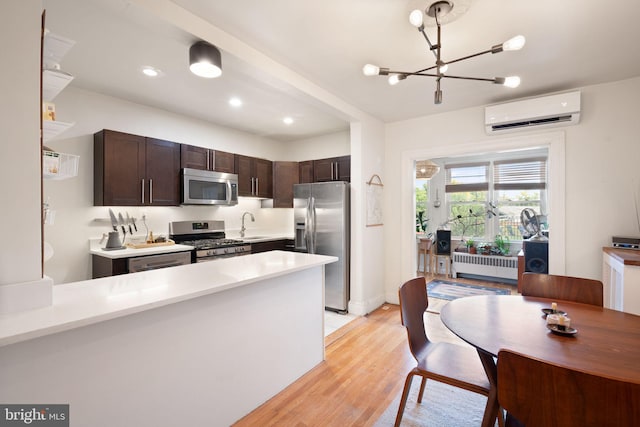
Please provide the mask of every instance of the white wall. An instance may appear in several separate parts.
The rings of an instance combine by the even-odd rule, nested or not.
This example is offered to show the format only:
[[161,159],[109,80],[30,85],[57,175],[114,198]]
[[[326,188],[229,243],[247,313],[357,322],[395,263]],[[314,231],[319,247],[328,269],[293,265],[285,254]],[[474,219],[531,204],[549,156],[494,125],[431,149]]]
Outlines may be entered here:
[[[551,165],[559,171],[564,167],[565,190],[559,199],[555,201],[556,206],[563,204],[564,218],[551,218],[552,225],[561,220],[566,223],[566,230],[557,237],[564,235],[565,251],[558,257],[564,257],[562,269],[569,275],[601,279],[601,248],[611,244],[611,235],[640,236],[633,197],[640,185],[640,170],[636,164],[640,154],[638,139],[640,132],[640,121],[636,118],[640,112],[640,78],[582,88],[582,117],[580,125],[563,127],[565,165]],[[460,154],[465,147],[475,150],[494,143],[499,137],[485,135],[483,126],[484,108],[479,107],[389,124],[386,128],[386,159],[387,183],[392,191],[385,191],[385,210],[395,209],[409,224],[413,225],[413,181],[403,159],[409,158],[417,152],[433,150],[443,154]],[[415,256],[414,248],[402,248],[402,230],[398,222],[385,230],[386,285],[387,299],[391,302],[398,301],[395,290],[400,283],[416,273],[403,266],[403,256]],[[509,134],[508,138],[518,145],[518,139],[557,138],[557,133],[531,131]]]
[[0,285],[11,284],[36,280],[42,278],[40,241],[41,227],[41,203],[39,131],[40,102],[38,85],[40,64],[39,51],[31,48],[40,44],[40,29],[41,3],[36,1],[8,0],[0,8],[0,50],[2,54],[2,64],[0,83],[2,98],[0,105],[0,156],[4,165],[0,168],[0,221],[3,226],[3,240],[5,244],[0,247]]
[[[93,134],[104,128],[254,156],[273,160],[286,155],[288,144],[264,138],[104,95],[69,87],[55,99],[58,120],[77,123],[72,128],[58,138],[47,143],[49,147],[57,151],[80,156],[78,177],[60,181],[44,181],[44,195],[56,213],[54,225],[45,225],[45,240],[54,247],[54,255],[45,265],[45,273],[54,279],[56,284],[87,279],[91,278],[91,258],[88,252],[88,239],[97,238],[111,229],[108,219],[108,207],[93,207]],[[112,207],[115,212],[127,213],[139,219],[146,213],[148,225],[155,235],[168,233],[168,222],[173,221],[195,219],[223,219],[229,234],[239,230],[242,213],[247,210],[255,214],[256,222],[247,222],[248,233],[266,230],[292,234],[293,215],[291,209],[260,209],[260,201],[250,198],[240,198],[239,205],[231,207],[204,207],[196,206],[174,207]],[[144,233],[144,227],[139,223],[140,235]]]
[[342,131],[299,140],[292,143],[288,144],[288,149],[284,156],[277,160],[288,161],[302,161],[347,155],[351,155],[350,136],[350,131]]
[[[376,120],[363,120],[351,123],[351,170],[352,174],[351,185],[351,295],[349,305],[349,312],[359,315],[363,315],[376,309],[385,302],[385,269],[387,265],[385,257],[385,229],[391,226],[395,220],[395,210],[384,209],[383,214],[383,226],[366,227],[367,201],[367,183],[373,174],[377,174],[385,185],[387,179],[383,154],[385,141],[384,124]],[[383,190],[386,194],[389,188],[385,186]]]

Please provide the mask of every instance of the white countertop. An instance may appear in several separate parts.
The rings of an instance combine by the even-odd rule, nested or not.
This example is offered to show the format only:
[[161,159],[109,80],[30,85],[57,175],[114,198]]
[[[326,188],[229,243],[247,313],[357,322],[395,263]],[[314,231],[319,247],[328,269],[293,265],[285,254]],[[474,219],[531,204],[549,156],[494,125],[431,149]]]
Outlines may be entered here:
[[12,314],[0,315],[0,346],[11,344],[136,313],[143,311],[253,283],[266,279],[338,261],[336,257],[280,251],[270,251],[261,253],[181,266],[58,285],[53,286],[53,305],[46,307]]

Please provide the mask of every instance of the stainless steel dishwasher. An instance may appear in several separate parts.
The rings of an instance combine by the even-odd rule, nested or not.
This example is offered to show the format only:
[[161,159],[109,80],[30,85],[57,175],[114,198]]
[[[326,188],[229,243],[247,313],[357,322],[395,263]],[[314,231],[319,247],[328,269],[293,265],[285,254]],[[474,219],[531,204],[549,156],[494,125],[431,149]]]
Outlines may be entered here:
[[128,259],[128,273],[145,271],[182,265],[191,264],[191,252],[187,251],[185,252],[179,252],[154,255],[137,257]]

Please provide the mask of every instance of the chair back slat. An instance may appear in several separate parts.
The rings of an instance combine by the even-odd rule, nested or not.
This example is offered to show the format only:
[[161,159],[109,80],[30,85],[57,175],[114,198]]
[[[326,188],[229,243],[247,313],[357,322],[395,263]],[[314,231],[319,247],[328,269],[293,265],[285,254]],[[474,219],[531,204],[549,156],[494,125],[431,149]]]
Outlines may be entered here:
[[428,344],[428,340],[426,335],[424,321],[424,313],[428,307],[428,301],[426,285],[424,277],[418,277],[404,283],[399,290],[399,295],[402,323],[407,330],[409,344],[411,352],[417,361],[420,353],[425,349]]
[[530,296],[555,299],[575,302],[599,306],[603,307],[603,285],[601,281],[590,279],[565,276],[542,274],[526,272],[522,276],[522,282],[520,288],[523,296]]
[[501,407],[509,412],[507,426],[514,425],[554,427],[580,426],[585,427],[615,427],[640,425],[640,384],[602,377],[543,362],[505,349],[498,353],[498,399]]

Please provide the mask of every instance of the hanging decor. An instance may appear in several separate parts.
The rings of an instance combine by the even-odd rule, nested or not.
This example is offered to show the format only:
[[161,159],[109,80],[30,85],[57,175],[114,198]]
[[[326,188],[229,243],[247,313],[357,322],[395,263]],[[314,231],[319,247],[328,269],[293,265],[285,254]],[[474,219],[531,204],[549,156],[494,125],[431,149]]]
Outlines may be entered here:
[[378,226],[383,226],[382,203],[382,191],[384,186],[379,175],[375,174],[371,176],[370,180],[366,182],[367,186],[366,193],[366,206],[367,210],[366,215],[366,227]]

